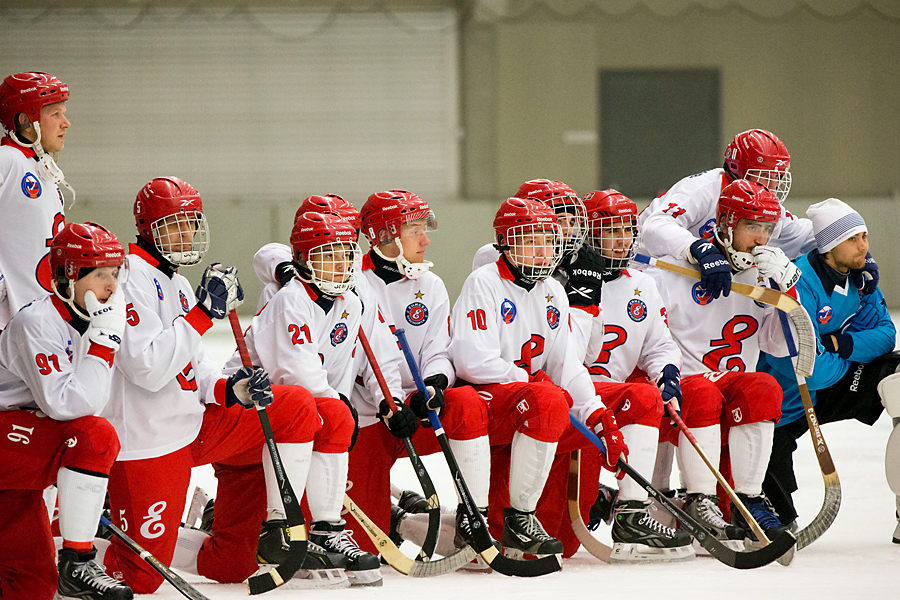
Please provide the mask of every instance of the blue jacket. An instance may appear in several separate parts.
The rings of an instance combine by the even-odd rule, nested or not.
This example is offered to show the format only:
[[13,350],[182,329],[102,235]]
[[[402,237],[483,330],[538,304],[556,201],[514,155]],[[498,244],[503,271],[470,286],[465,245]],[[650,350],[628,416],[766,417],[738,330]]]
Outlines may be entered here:
[[[882,293],[878,289],[871,295],[861,296],[858,289],[848,276],[844,287],[835,287],[829,295],[822,281],[810,263],[814,251],[795,260],[802,273],[796,287],[799,300],[811,318],[817,338],[817,352],[813,374],[806,380],[812,400],[815,405],[815,390],[826,388],[838,382],[848,370],[851,362],[867,363],[879,356],[892,351],[895,347],[896,329],[887,311]],[[776,378],[783,391],[782,416],[778,425],[788,424],[804,416],[804,412],[796,377],[790,357],[778,358],[762,353],[757,367],[758,371],[769,373]],[[853,340],[853,351],[847,359],[834,352],[826,352],[822,343],[822,337],[837,332],[849,333]]]

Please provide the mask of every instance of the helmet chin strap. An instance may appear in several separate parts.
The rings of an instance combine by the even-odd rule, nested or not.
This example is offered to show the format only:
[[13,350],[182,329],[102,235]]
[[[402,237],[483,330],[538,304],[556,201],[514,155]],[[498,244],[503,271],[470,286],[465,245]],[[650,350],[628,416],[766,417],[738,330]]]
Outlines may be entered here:
[[427,272],[434,266],[432,262],[426,260],[421,263],[411,263],[404,257],[402,245],[398,236],[393,240],[396,244],[399,250],[398,256],[393,258],[385,256],[381,251],[379,246],[374,247],[375,253],[387,261],[396,263],[399,270],[407,279],[417,279]]
[[72,201],[68,208],[70,208],[74,205],[76,197],[75,190],[66,182],[64,174],[55,161],[55,156],[45,153],[41,143],[41,131],[39,122],[32,122],[36,132],[36,141],[32,143],[22,142],[14,132],[10,132],[10,136],[13,141],[22,146],[31,148],[35,153],[38,160],[38,177],[43,181],[66,187],[72,193]]
[[756,261],[751,253],[738,251],[733,248],[733,230],[730,226],[728,229],[728,237],[727,241],[720,237],[718,228],[714,231],[715,238],[726,250],[726,257],[733,268],[737,271],[742,271],[750,268],[756,266]]
[[75,281],[71,279],[68,280],[69,283],[68,288],[72,295],[68,298],[62,295],[59,290],[57,285],[57,281],[54,278],[51,282],[51,286],[53,290],[54,295],[67,304],[78,317],[86,321],[90,321],[89,315],[76,304],[74,300],[74,295]]

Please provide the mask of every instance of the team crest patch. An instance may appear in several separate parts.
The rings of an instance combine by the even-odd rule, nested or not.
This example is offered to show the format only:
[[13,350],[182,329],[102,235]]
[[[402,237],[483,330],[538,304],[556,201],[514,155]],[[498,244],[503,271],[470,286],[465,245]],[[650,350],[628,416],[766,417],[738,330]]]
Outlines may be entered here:
[[821,325],[827,324],[831,319],[833,315],[832,307],[826,304],[818,310],[816,315],[818,323]]
[[414,326],[419,326],[423,324],[427,321],[429,314],[427,307],[423,304],[419,302],[413,302],[406,308],[405,317],[408,323]]
[[186,314],[189,310],[189,305],[186,297],[183,291],[179,291],[179,296],[181,307]]
[[164,296],[160,283],[154,277],[154,283],[155,283],[158,294],[158,299],[163,301],[164,297]]
[[701,238],[708,241],[712,240],[714,236],[715,219],[710,219],[702,225],[698,232],[700,237]]
[[514,320],[516,316],[517,311],[516,307],[514,303],[508,299],[504,299],[501,305],[500,309],[500,313],[504,323],[507,324],[511,324]]
[[555,307],[550,304],[547,308],[547,318],[548,324],[551,329],[556,329],[559,325],[560,315],[560,311]]
[[348,328],[345,323],[341,322],[341,323],[336,324],[330,334],[330,339],[332,346],[336,346],[341,343],[345,341],[348,337]]
[[27,172],[21,182],[21,189],[24,194],[31,199],[35,199],[39,197],[42,191],[40,182],[34,174]]
[[631,299],[627,305],[627,312],[632,321],[637,322],[641,322],[646,318],[647,312],[647,306],[641,299]]
[[693,301],[699,305],[704,306],[708,304],[712,301],[712,297],[702,288],[699,282],[693,285],[691,289],[691,293]]

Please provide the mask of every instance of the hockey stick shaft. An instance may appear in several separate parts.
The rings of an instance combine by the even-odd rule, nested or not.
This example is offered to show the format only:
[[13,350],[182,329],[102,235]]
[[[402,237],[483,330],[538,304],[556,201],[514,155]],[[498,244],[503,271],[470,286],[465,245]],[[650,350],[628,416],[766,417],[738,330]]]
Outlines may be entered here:
[[[453,453],[437,412],[432,409],[428,409],[429,418],[451,473],[456,488],[470,523],[475,549],[490,566],[502,574],[512,576],[533,577],[560,570],[562,565],[556,554],[529,561],[521,561],[508,558],[498,552],[488,532],[487,523],[478,508],[466,483]],[[397,338],[418,390],[427,394],[427,390],[403,329],[398,329],[394,333]]]
[[[408,456],[425,495],[428,500],[429,507],[427,511],[429,515],[429,521],[428,532],[421,548],[419,558],[421,560],[429,560],[433,554],[437,544],[437,539],[440,527],[440,507],[436,489],[409,436],[402,439]],[[359,326],[359,339],[385,400],[395,414],[398,409],[396,404],[363,328]]]
[[[268,414],[265,407],[257,405],[256,408],[273,466],[286,516],[289,527],[290,547],[288,560],[269,572],[248,578],[248,587],[250,595],[255,595],[270,591],[290,580],[301,566],[306,555],[308,538],[301,506],[288,478],[278,451]],[[242,329],[236,311],[230,310],[229,319],[235,341],[244,367],[253,368]]]
[[147,563],[180,592],[183,596],[192,600],[210,600],[194,588],[182,578],[151,554],[139,545],[120,529],[112,523],[102,514],[100,518],[100,523],[108,528],[111,533],[121,541]]
[[[750,552],[736,552],[726,547],[697,521],[678,507],[668,498],[656,489],[624,460],[620,457],[617,466],[643,488],[648,492],[649,496],[658,502],[681,522],[683,528],[689,533],[715,558],[724,564],[739,569],[747,569],[759,567],[774,561],[790,549],[796,541],[791,531],[785,531],[772,540],[769,545]],[[570,423],[603,452],[606,453],[606,448],[596,434],[570,414]]]
[[665,403],[669,413],[681,432],[685,435],[708,468],[714,476],[722,488],[744,517],[757,539],[764,545],[768,545],[770,541],[765,533],[724,477],[699,444],[696,438],[675,409],[670,403]]

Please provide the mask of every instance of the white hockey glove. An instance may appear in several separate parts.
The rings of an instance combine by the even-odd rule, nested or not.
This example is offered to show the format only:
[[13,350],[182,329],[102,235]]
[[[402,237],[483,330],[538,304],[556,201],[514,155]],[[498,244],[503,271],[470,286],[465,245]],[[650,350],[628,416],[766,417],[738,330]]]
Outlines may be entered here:
[[88,290],[84,297],[85,306],[90,318],[89,339],[93,342],[118,351],[126,325],[126,315],[124,294],[118,290],[112,294],[106,302],[102,304],[98,301],[93,291]]
[[790,260],[780,248],[769,246],[757,246],[751,253],[755,257],[760,275],[768,279],[773,279],[780,287],[785,292],[791,289],[798,281],[801,273],[799,268]]

